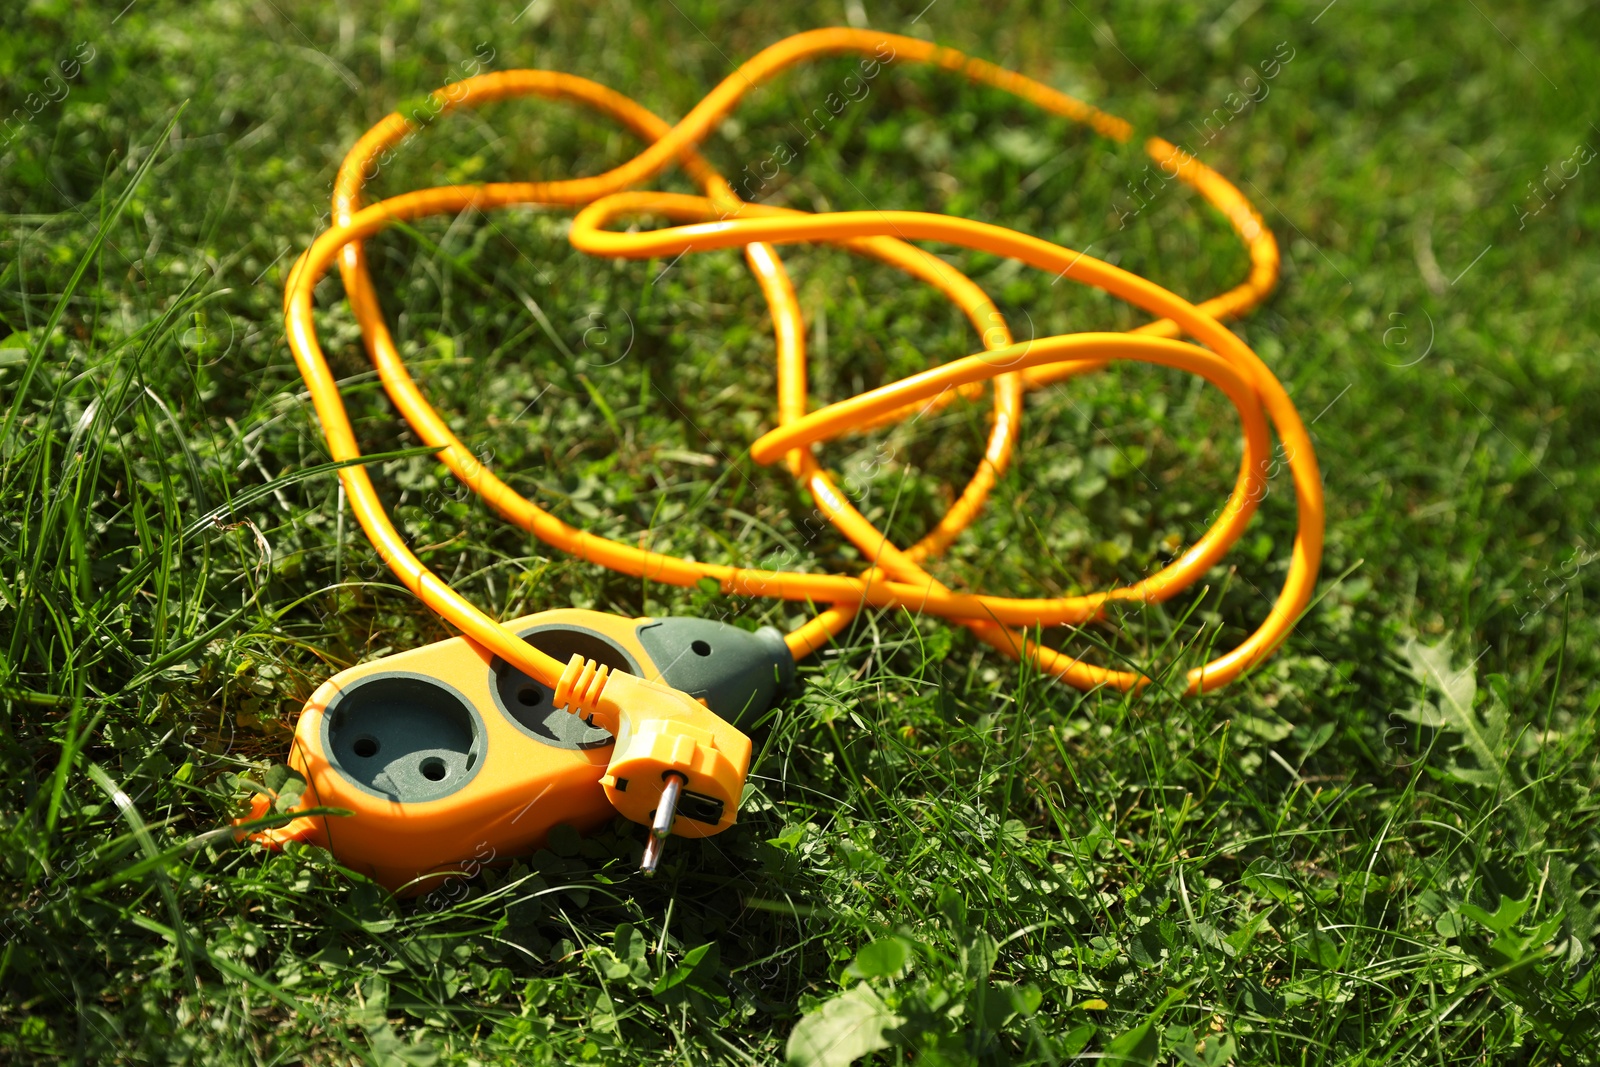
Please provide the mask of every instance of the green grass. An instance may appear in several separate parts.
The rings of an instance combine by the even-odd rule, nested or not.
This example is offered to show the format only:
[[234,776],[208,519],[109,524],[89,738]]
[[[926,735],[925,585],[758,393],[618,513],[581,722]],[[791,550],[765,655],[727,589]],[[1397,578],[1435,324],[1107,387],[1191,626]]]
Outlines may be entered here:
[[[1579,0],[1103,3],[894,5],[397,3],[344,16],[305,0],[84,5],[38,0],[0,13],[2,113],[27,116],[0,131],[0,615],[0,1061],[773,1064],[817,1034],[880,1063],[1064,1063],[1079,1055],[1168,1063],[1596,1063],[1598,702],[1599,293],[1600,10]],[[493,67],[550,66],[593,77],[676,119],[740,60],[786,33],[856,15],[1018,68],[1191,147],[1261,206],[1285,251],[1280,289],[1236,328],[1282,376],[1314,431],[1331,510],[1321,598],[1274,660],[1217,696],[1081,694],[1045,682],[931,619],[866,615],[754,732],[760,755],[739,827],[707,842],[672,841],[662,879],[634,875],[641,832],[627,822],[401,905],[313,849],[274,855],[216,832],[239,809],[238,783],[281,762],[300,703],[336,669],[448,634],[381,566],[347,515],[282,335],[285,268],[324,223],[336,161],[369,123],[454,75],[486,44]],[[772,336],[760,295],[733,252],[663,264],[594,262],[569,250],[557,212],[427,220],[369,245],[395,335],[430,396],[518,488],[583,527],[706,559],[755,564],[792,551],[807,569],[859,566],[783,475],[744,456],[773,415]],[[893,64],[773,188],[769,199],[806,208],[917,207],[995,221],[1099,254],[1196,298],[1235,283],[1246,261],[1219,216],[1174,186],[1118,227],[1144,159],[944,76]],[[1239,452],[1218,396],[1164,371],[1120,370],[1030,396],[1019,461],[938,572],[954,585],[1023,594],[1085,590],[1136,577],[1201,530],[1230,485]],[[500,616],[571,604],[621,612],[723,614],[746,626],[797,622],[794,606],[642,583],[552,554],[463,497],[438,463],[412,453],[372,466],[404,533],[457,589]],[[786,250],[813,334],[815,396],[836,398],[978,347],[970,329],[933,293],[836,250]],[[637,149],[603,121],[542,103],[514,103],[440,121],[381,173],[376,188],[595,172]],[[1247,633],[1281,580],[1294,517],[1280,491],[1205,590],[1060,641],[1162,671]],[[902,545],[918,537],[981,455],[987,409],[975,404],[825,451]],[[1136,324],[1130,310],[990,258],[958,255],[1025,335]],[[727,174],[759,159],[849,68],[822,62],[758,92],[706,151]],[[323,336],[369,453],[414,447],[372,376],[335,280],[320,289]],[[1282,45],[1292,52],[1265,96],[1207,140],[1195,128]]]

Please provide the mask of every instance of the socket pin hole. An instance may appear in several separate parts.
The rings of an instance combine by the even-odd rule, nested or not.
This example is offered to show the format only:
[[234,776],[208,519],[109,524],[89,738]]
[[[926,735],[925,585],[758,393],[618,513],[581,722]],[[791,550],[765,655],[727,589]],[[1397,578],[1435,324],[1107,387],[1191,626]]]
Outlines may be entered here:
[[363,758],[369,758],[377,754],[380,746],[377,740],[370,736],[360,736],[352,742],[352,750],[356,756]]
[[696,639],[691,644],[691,650],[697,655],[703,657],[711,655],[712,649],[708,642]]
[[443,760],[437,757],[430,757],[422,761],[420,768],[422,775],[431,781],[441,781],[446,775],[447,769]]
[[532,685],[524,685],[518,689],[516,696],[518,701],[521,705],[530,707],[536,706],[542,702],[544,694],[539,687]]

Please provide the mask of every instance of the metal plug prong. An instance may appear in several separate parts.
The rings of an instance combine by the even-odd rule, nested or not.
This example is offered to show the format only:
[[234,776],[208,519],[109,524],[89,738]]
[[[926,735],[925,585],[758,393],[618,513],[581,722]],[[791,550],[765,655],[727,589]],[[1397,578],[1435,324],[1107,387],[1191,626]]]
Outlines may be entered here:
[[650,828],[641,864],[641,871],[648,876],[654,876],[664,849],[665,839],[669,836],[682,790],[687,780],[683,775],[670,771],[666,777],[667,783],[663,791]]

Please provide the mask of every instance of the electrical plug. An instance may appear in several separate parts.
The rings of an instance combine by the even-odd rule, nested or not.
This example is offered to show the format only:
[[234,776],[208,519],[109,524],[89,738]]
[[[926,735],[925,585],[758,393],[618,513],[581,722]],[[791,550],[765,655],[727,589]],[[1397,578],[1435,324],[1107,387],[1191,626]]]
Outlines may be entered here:
[[575,654],[556,690],[556,702],[591,725],[605,730],[616,737],[611,759],[600,782],[611,805],[625,817],[651,828],[641,866],[648,875],[655,872],[666,836],[673,833],[687,837],[707,837],[729,828],[736,817],[752,751],[750,738],[680,689],[619,673],[614,674]]

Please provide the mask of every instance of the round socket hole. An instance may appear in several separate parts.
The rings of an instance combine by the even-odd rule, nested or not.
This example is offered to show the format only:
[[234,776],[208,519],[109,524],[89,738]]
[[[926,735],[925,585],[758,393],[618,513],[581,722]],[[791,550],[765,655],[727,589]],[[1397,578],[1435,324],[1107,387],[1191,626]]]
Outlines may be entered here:
[[[583,749],[603,747],[614,743],[611,735],[554,706],[549,688],[496,656],[492,663],[494,693],[498,707],[525,734],[545,744],[566,749]],[[576,625],[553,623],[537,627],[522,635],[524,642],[565,664],[575,653],[613,671],[638,675],[642,672],[626,650],[610,638]]]
[[707,641],[696,639],[691,644],[691,649],[697,656],[706,657],[711,655],[712,649]]
[[[473,766],[482,762],[484,739],[476,711],[458,691],[437,679],[403,671],[367,676],[336,695],[327,705],[323,738],[329,758],[345,776],[362,788],[400,803],[416,803],[438,799],[462,787],[471,778]],[[435,773],[424,773],[427,766],[435,767]]]

